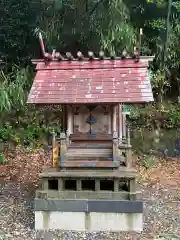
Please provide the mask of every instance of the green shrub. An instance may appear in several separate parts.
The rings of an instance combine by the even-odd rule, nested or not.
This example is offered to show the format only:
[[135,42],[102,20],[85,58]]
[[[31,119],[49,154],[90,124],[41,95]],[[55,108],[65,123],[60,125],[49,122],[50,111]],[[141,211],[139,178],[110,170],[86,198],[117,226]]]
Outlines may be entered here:
[[147,169],[151,168],[151,166],[152,168],[155,163],[155,157],[152,155],[147,155],[146,157],[145,155],[141,162],[142,166],[146,168]]
[[180,108],[179,104],[177,105],[175,105],[171,107],[168,114],[168,118],[166,126],[168,128],[180,128]]
[[7,161],[5,158],[3,153],[0,153],[0,165],[4,165],[8,162]]

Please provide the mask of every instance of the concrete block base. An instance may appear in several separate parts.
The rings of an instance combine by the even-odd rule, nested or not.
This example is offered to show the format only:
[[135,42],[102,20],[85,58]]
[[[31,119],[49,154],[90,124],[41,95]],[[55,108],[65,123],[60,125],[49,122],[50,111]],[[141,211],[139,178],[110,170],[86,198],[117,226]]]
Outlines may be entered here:
[[141,232],[143,229],[143,213],[115,213],[105,212],[107,213],[99,212],[71,212],[49,211],[35,211],[35,230],[42,230],[55,229],[73,231],[110,231],[114,232],[123,231],[132,231]]

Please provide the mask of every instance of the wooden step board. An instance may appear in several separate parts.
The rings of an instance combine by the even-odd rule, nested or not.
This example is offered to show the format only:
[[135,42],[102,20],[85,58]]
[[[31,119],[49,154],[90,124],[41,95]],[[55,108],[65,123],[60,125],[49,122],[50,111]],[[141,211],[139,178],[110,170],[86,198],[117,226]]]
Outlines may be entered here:
[[89,160],[78,160],[70,161],[72,160],[67,160],[64,162],[62,167],[69,168],[118,168],[120,164],[119,162],[111,161],[100,161],[93,159],[95,160],[91,160],[87,159]]
[[74,178],[81,179],[79,178],[87,179],[85,178],[96,179],[102,179],[107,178],[111,179],[130,178],[135,178],[137,175],[137,170],[133,168],[129,168],[120,166],[119,168],[114,170],[106,169],[98,170],[97,172],[96,168],[90,169],[86,169],[80,168],[75,171],[73,170],[63,170],[60,168],[45,168],[42,173],[39,174],[40,178],[55,178],[53,177],[62,178]]
[[74,133],[76,134],[71,134],[70,137],[71,141],[90,141],[88,140],[95,141],[109,141],[113,139],[111,134],[97,133],[91,133],[93,134],[85,133]]
[[90,161],[94,161],[92,160],[97,161],[107,161],[105,162],[109,161],[113,161],[112,155],[111,157],[107,157],[91,156],[69,156],[67,157],[66,155],[66,161],[84,161],[82,160]]
[[82,148],[78,147],[80,148],[68,148],[68,152],[72,152],[72,153],[76,152],[87,153],[85,152],[90,153],[103,153],[101,154],[108,153],[112,153],[113,149],[112,151],[112,148],[96,148],[98,147],[94,148]]
[[83,159],[92,160],[107,160],[111,161],[113,155],[112,148],[110,149],[106,149],[100,148],[102,149],[96,148],[91,149],[89,148],[69,148],[66,154],[66,159],[69,160],[85,160]]
[[100,156],[104,157],[108,156],[112,156],[112,149],[68,149],[67,154],[66,152],[66,156],[87,156],[85,155],[90,156]]
[[89,144],[82,142],[75,142],[71,143],[68,147],[70,149],[80,149],[78,148],[83,149],[112,149],[113,147],[112,143],[111,142],[109,143],[87,143]]

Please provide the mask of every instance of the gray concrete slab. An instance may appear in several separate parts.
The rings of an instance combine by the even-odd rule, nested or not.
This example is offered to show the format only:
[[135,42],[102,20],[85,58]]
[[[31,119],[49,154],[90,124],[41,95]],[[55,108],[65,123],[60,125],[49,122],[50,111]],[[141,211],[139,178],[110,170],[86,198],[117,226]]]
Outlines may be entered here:
[[142,213],[143,211],[143,202],[141,201],[121,200],[68,200],[70,199],[64,200],[58,200],[52,199],[54,200],[42,199],[35,199],[35,211],[48,211],[75,212],[91,212],[118,213]]
[[60,200],[52,199],[54,200],[46,199],[35,199],[35,211],[52,211],[69,212],[87,212],[88,206],[87,200]]
[[142,213],[143,211],[143,202],[141,201],[122,200],[89,200],[88,203],[88,212],[97,212],[116,213]]

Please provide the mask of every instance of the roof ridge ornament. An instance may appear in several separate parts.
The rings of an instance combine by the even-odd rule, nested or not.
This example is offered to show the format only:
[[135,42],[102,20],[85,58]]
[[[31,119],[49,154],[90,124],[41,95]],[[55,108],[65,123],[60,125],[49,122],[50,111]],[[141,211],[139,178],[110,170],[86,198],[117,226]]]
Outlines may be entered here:
[[125,47],[122,53],[121,59],[124,59],[128,57],[128,53],[126,48]]
[[[95,57],[95,55],[92,51],[88,51],[88,57],[84,57],[84,56],[81,51],[78,51],[75,57],[73,55],[71,52],[66,52],[66,53],[62,55],[54,49],[53,48],[53,52],[51,53],[46,52],[44,43],[43,38],[41,32],[39,32],[39,38],[41,50],[45,63],[46,64],[47,64],[51,61],[79,61],[84,60],[86,61],[91,60],[89,61],[96,60],[119,60],[134,59],[135,62],[139,62],[140,58],[141,49],[141,44],[142,40],[143,30],[144,29],[140,28],[139,33],[139,39],[137,44],[134,48],[134,49],[133,53],[130,53],[126,46],[123,50],[121,56],[117,57],[115,51],[112,51],[109,56],[110,57],[105,57],[105,52],[101,50],[99,53],[97,57]],[[141,57],[142,59],[143,57],[143,56]]]
[[100,51],[99,54],[99,56],[100,60],[104,60],[105,56],[104,51]]
[[55,53],[55,58],[60,61],[65,60],[63,56],[58,52]]
[[93,60],[95,57],[93,52],[91,51],[89,51],[88,54],[90,60]]
[[40,31],[38,35],[39,38],[40,46],[43,57],[45,57],[45,53],[46,53],[43,39],[42,34]]
[[83,52],[78,51],[77,53],[77,57],[79,60],[83,60],[84,58],[84,57],[82,53]]
[[110,54],[110,58],[111,60],[115,60],[116,59],[116,55],[114,51],[113,50]]
[[139,41],[138,46],[134,47],[134,56],[135,62],[138,62],[140,59],[141,49],[142,37],[143,33],[143,29],[141,28],[140,27],[139,34]]
[[72,52],[66,52],[66,56],[69,61],[72,61],[74,58],[72,54],[70,53]]

